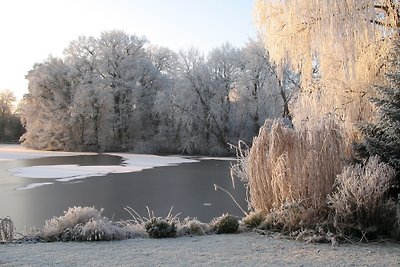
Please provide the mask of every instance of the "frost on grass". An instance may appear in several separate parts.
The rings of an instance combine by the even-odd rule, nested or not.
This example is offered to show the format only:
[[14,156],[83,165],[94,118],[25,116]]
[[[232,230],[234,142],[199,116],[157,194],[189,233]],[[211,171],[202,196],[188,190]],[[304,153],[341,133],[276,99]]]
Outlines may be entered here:
[[152,213],[148,207],[148,217],[141,216],[133,209],[127,206],[125,209],[132,217],[133,219],[116,222],[112,222],[107,218],[102,216],[103,209],[98,210],[94,207],[74,207],[67,210],[63,216],[57,217],[47,220],[42,230],[38,232],[38,238],[48,242],[61,241],[99,241],[120,240],[141,237],[162,238],[186,236],[187,235],[204,235],[213,233],[213,227],[206,223],[200,223],[197,219],[187,218],[181,220],[177,217],[179,214],[172,216],[172,208],[166,217],[157,217]]

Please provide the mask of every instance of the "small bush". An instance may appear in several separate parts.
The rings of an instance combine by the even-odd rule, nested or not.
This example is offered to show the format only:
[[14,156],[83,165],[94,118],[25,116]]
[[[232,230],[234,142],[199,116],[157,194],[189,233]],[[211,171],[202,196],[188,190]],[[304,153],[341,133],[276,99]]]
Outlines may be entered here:
[[215,225],[216,233],[219,234],[226,234],[235,233],[238,231],[239,227],[239,223],[237,218],[233,216],[228,214],[225,214],[220,217],[216,219],[215,220],[213,223]]
[[316,221],[321,220],[321,216],[317,218],[317,213],[313,208],[306,209],[301,203],[297,202],[284,203],[279,209],[274,209],[264,217],[264,219],[261,223],[258,228],[265,230],[280,231],[286,234],[289,234],[303,228],[314,227]]
[[292,237],[299,241],[303,241],[307,243],[330,243],[334,246],[338,244],[343,239],[342,236],[334,234],[326,225],[317,225],[313,228],[310,227],[305,229],[300,229],[296,231],[291,233]]
[[124,234],[124,238],[120,238],[122,239],[127,238],[125,239],[139,238],[143,238],[148,237],[148,235],[145,228],[144,229],[144,224],[138,224],[127,221],[123,220],[125,221],[120,221],[116,224],[119,226],[119,229],[122,229],[122,233]]
[[330,203],[335,214],[334,221],[336,227],[347,232],[350,231],[360,232],[363,240],[374,234],[384,232],[395,226],[396,220],[396,205],[394,201],[388,200],[387,194],[392,184],[395,173],[394,169],[385,163],[381,162],[379,158],[376,156],[371,158],[363,165],[359,164],[352,166],[346,167],[341,174],[337,176],[336,189],[334,193],[328,197]]
[[170,222],[164,219],[160,218],[151,218],[145,225],[146,232],[148,233],[149,237],[156,238],[166,238],[175,237],[176,235],[176,227],[174,222]]
[[74,228],[75,236],[72,240],[79,241],[101,241],[120,240],[126,238],[126,230],[125,230],[114,225],[106,218],[102,218],[97,220],[92,219],[84,224],[79,224]]
[[252,229],[256,228],[264,221],[265,217],[262,212],[251,212],[245,216],[242,221],[246,227]]
[[101,216],[103,210],[99,211],[93,207],[74,207],[65,212],[64,216],[56,217],[46,221],[41,233],[41,238],[46,241],[95,241],[123,239],[128,235],[127,230],[114,224],[107,219]]
[[5,241],[7,242],[12,240],[14,236],[14,230],[15,230],[13,222],[10,217],[7,217],[3,219],[0,219],[0,241]]
[[177,236],[194,235],[205,235],[211,232],[211,228],[209,224],[203,223],[199,221],[196,219],[189,218],[185,218],[183,221],[178,224],[177,229]]

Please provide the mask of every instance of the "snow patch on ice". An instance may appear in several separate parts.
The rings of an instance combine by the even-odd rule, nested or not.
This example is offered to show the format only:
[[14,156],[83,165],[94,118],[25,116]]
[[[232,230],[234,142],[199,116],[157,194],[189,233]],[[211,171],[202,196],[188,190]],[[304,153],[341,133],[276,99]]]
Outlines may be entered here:
[[[145,169],[150,169],[155,167],[170,166],[186,163],[198,162],[198,160],[189,159],[173,156],[171,157],[165,156],[130,154],[124,154],[110,154],[112,155],[124,157],[123,165],[97,166],[62,165],[45,165],[25,167],[11,169],[9,170],[13,176],[27,178],[54,179],[60,182],[68,182],[95,176],[104,176],[111,173],[124,173],[139,172]],[[23,188],[27,190],[31,188]]]
[[148,154],[140,154],[118,153],[110,153],[110,155],[118,156],[123,158],[123,162],[126,166],[131,167],[135,167],[139,168],[146,169],[157,167],[170,166],[175,166],[184,163],[189,163],[200,162],[196,159],[191,159],[185,158],[178,156],[160,156]]
[[[111,173],[124,173],[139,172],[143,170],[158,167],[169,166],[173,166],[184,163],[189,163],[200,162],[196,159],[190,159],[177,156],[162,156],[143,154],[115,153],[107,153],[110,155],[118,156],[123,158],[123,165],[97,166],[62,165],[45,165],[26,167],[16,168],[8,170],[13,176],[27,178],[54,179],[60,182],[69,182],[95,176],[104,176]],[[96,155],[96,153],[86,153],[64,152],[45,151],[33,150],[27,149],[20,145],[0,145],[0,161],[39,158],[61,156]],[[45,185],[54,184],[52,183],[33,183],[18,189],[30,189]]]
[[47,185],[50,185],[54,183],[52,182],[48,182],[44,183],[34,183],[26,185],[25,187],[17,188],[17,190],[26,190],[35,188]]
[[81,179],[93,176],[103,176],[109,173],[121,173],[134,172],[142,170],[141,168],[121,166],[90,166],[68,165],[40,165],[38,166],[24,167],[11,169],[10,171],[13,176],[28,178],[55,179],[61,182],[66,182],[74,180]]

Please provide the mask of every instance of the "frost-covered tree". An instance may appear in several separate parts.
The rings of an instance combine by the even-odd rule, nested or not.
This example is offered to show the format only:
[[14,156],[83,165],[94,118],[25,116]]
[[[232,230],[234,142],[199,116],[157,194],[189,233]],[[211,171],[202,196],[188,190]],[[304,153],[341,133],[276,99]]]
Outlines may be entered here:
[[230,143],[233,142],[230,129],[232,128],[233,121],[232,120],[232,100],[231,98],[232,92],[238,80],[243,67],[242,62],[242,53],[240,49],[233,47],[231,44],[227,43],[221,46],[216,48],[211,51],[208,57],[207,64],[211,78],[210,82],[214,92],[211,104],[211,111],[213,118],[214,130],[216,134],[215,136],[222,147],[226,146]]
[[231,97],[235,107],[236,117],[237,137],[250,143],[253,137],[257,135],[261,126],[267,118],[278,117],[282,114],[283,106],[283,101],[281,101],[279,86],[275,71],[269,60],[268,54],[264,46],[260,40],[250,40],[242,49],[242,69],[231,93]]
[[[400,43],[398,40],[394,43],[389,62],[389,70],[386,76],[388,81],[383,85],[374,87],[378,95],[371,100],[376,107],[378,115],[375,121],[370,123],[366,123],[361,126],[361,130],[364,135],[364,142],[356,146],[360,155],[366,157],[377,155],[383,160],[395,167],[397,171],[400,171]],[[397,179],[400,179],[399,174]]]
[[220,47],[213,49],[206,59],[197,49],[191,49],[180,53],[176,79],[174,88],[171,92],[169,99],[176,110],[180,112],[176,118],[178,123],[181,150],[190,153],[207,153],[216,154],[227,153],[232,136],[233,138],[232,130],[235,124],[232,108],[232,93],[241,71],[242,55],[240,50],[228,44],[225,44]]
[[0,91],[0,141],[15,141],[19,139],[23,132],[23,130],[20,119],[19,115],[16,113],[15,108],[16,97],[11,90],[6,89]]
[[193,48],[187,51],[180,52],[179,59],[178,73],[174,89],[171,93],[169,98],[172,104],[181,114],[177,116],[180,140],[180,150],[190,153],[204,153],[206,148],[204,144],[212,144],[212,137],[217,134],[213,126],[215,119],[211,111],[211,102],[214,97],[214,91],[211,84],[211,76],[204,57],[199,50]]
[[179,140],[182,150],[191,153],[228,153],[230,144],[242,140],[250,143],[253,137],[258,131],[260,126],[266,118],[281,115],[281,104],[275,73],[269,62],[264,48],[260,42],[250,42],[245,48],[241,49],[236,48],[229,44],[224,44],[212,50],[206,59],[199,51],[194,49],[180,53],[180,60],[177,69],[178,73],[174,88],[168,98],[175,107]]
[[[399,24],[399,5],[397,0],[384,0],[380,1],[372,0],[329,1],[321,0],[280,0],[276,1],[262,0],[256,0],[256,15],[260,28],[264,34],[264,40],[273,61],[282,66],[289,62],[295,70],[302,72],[305,78],[309,77],[313,69],[314,57],[318,57],[321,70],[326,76],[330,71],[336,71],[336,76],[346,76],[356,71],[360,54],[367,52],[367,48],[383,37],[387,37],[391,30],[397,28]],[[339,68],[334,63],[340,63]],[[364,71],[368,67],[363,65]],[[375,66],[369,66],[375,70]],[[377,60],[372,59],[371,63]]]
[[[383,60],[386,55],[392,34],[397,34],[397,29],[399,25],[399,4],[397,0],[384,0],[380,1],[370,0],[333,1],[317,0],[280,0],[276,1],[256,0],[256,18],[264,37],[263,39],[270,54],[272,61],[277,64],[281,77],[285,66],[289,65],[295,71],[301,74],[302,91],[296,108],[301,111],[297,113],[298,120],[303,122],[321,114],[330,113],[336,113],[346,121],[357,121],[370,117],[373,113],[368,103],[368,96],[372,92],[364,90],[368,85],[382,78]],[[316,82],[315,73],[317,68],[319,78]]]
[[105,76],[102,72],[98,41],[93,37],[80,36],[77,40],[72,41],[64,51],[65,61],[71,68],[74,86],[72,94],[73,101],[68,109],[68,114],[70,115],[71,135],[72,146],[76,149],[83,150],[103,150],[110,147],[113,141],[114,137],[112,129],[113,115],[113,99],[110,86],[104,82]]
[[154,66],[148,53],[144,47],[146,39],[128,35],[120,31],[103,32],[98,38],[92,37],[81,37],[71,43],[65,51],[64,59],[51,58],[43,63],[37,64],[27,77],[29,81],[29,93],[24,101],[23,115],[28,131],[24,138],[25,144],[32,147],[45,149],[102,150],[131,148],[144,136],[148,136],[152,131],[151,127],[155,128],[152,112],[154,101],[157,91],[162,85],[160,78],[160,71]]
[[29,83],[29,94],[24,96],[21,112],[26,132],[21,138],[24,143],[30,147],[40,149],[46,149],[57,150],[70,148],[70,131],[69,116],[67,110],[71,102],[71,90],[72,82],[70,78],[70,69],[63,60],[51,57],[42,63],[36,64],[27,76]]
[[160,73],[158,81],[161,85],[157,91],[157,94],[154,100],[153,112],[157,122],[156,134],[152,140],[146,144],[152,151],[154,150],[165,153],[165,152],[176,153],[180,152],[178,145],[181,141],[179,131],[179,127],[180,123],[179,119],[182,111],[177,108],[175,104],[175,95],[177,92],[176,87],[179,86],[178,77],[178,69],[179,55],[175,52],[165,47],[160,47],[152,46],[150,49],[150,57],[155,67]]
[[146,41],[144,38],[140,38],[136,36],[130,36],[120,31],[103,32],[98,40],[99,52],[100,70],[104,77],[103,82],[103,86],[110,86],[114,99],[114,125],[115,143],[119,145],[126,145],[131,144],[135,134],[135,128],[133,128],[134,116],[139,117],[142,115],[134,110],[139,108],[139,103],[138,99],[146,95],[144,84],[146,79],[147,65],[145,60],[146,54],[144,48]]
[[0,114],[2,117],[10,115],[13,113],[13,106],[16,100],[16,98],[12,91],[5,89],[7,90],[4,90],[0,91]]
[[28,132],[23,136],[24,145],[41,149],[92,150],[98,151],[111,150],[135,150],[139,152],[179,152],[209,154],[229,154],[229,143],[235,143],[240,139],[249,142],[265,119],[279,114],[280,102],[277,97],[279,91],[273,90],[276,83],[276,78],[263,48],[260,42],[250,44],[244,49],[235,48],[228,43],[212,50],[206,57],[195,48],[178,54],[167,48],[148,45],[145,39],[119,31],[103,32],[99,37],[81,37],[71,42],[64,52],[64,58],[50,58],[35,66],[28,74],[29,92],[23,100],[22,115]]
[[13,113],[12,108],[13,110],[13,105],[16,100],[16,99],[13,93],[9,90],[4,90],[0,91],[0,140],[3,141],[6,139],[6,127]]

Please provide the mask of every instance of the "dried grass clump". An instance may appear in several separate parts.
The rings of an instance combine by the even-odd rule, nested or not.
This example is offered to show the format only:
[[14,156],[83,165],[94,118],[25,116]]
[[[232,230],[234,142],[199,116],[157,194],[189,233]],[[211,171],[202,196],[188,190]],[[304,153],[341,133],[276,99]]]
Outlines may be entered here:
[[112,223],[106,218],[101,216],[103,210],[98,210],[93,207],[74,207],[68,209],[63,216],[53,218],[46,221],[41,233],[41,238],[46,241],[92,241],[124,239],[127,235],[126,230]]
[[379,157],[375,156],[369,159],[364,165],[359,164],[352,166],[346,167],[341,174],[337,176],[336,187],[335,191],[328,199],[335,213],[334,221],[336,228],[340,229],[346,232],[359,232],[361,235],[361,239],[366,241],[368,237],[375,234],[389,231],[398,224],[399,217],[397,213],[399,208],[397,204],[393,201],[388,199],[388,191],[392,185],[395,174],[394,169],[387,164],[380,161]]
[[326,196],[331,193],[336,175],[340,173],[343,163],[341,155],[342,149],[342,143],[341,130],[332,117],[326,117],[311,129],[301,126],[294,129],[285,125],[282,120],[266,121],[259,134],[253,141],[251,149],[246,153],[241,153],[246,157],[238,162],[239,166],[233,168],[234,173],[247,183],[249,191],[249,202],[252,209],[266,213],[280,209],[287,203],[302,203],[303,208],[318,211],[325,209]]
[[0,241],[4,241],[6,242],[11,241],[14,237],[14,230],[15,230],[13,222],[10,217],[7,217],[3,219],[0,218]]

